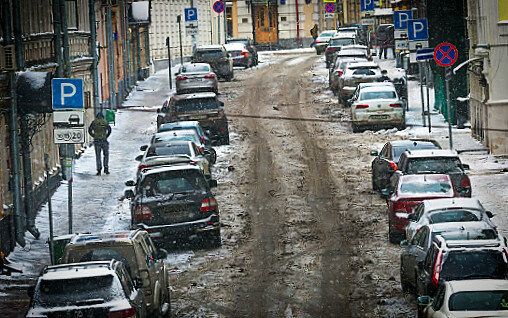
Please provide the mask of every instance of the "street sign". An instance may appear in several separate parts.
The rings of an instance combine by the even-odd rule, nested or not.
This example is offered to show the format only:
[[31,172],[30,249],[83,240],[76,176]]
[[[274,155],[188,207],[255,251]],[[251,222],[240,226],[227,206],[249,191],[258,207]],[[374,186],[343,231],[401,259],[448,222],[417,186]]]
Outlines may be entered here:
[[335,4],[333,3],[327,3],[325,6],[325,8],[326,12],[331,13],[335,12]]
[[219,13],[219,14],[223,12],[225,8],[224,6],[224,2],[223,2],[219,0],[219,1],[214,2],[213,6],[213,10],[217,13]]
[[185,21],[194,21],[198,20],[197,9],[198,8],[186,8],[185,10],[184,8],[185,16]]
[[408,50],[409,48],[409,44],[407,39],[405,40],[396,40],[395,43],[395,49],[398,50]]
[[57,144],[75,144],[84,143],[85,141],[85,129],[83,128],[55,128],[54,131],[54,143]]
[[52,81],[52,100],[53,110],[80,109],[84,109],[83,79],[54,78]]
[[408,39],[411,40],[424,40],[428,39],[428,28],[427,19],[415,19],[413,20],[409,20],[408,23]]
[[57,111],[53,112],[53,124],[54,126],[77,127],[83,127],[84,125],[84,111],[80,110],[77,110],[73,111]]
[[440,66],[447,67],[453,65],[456,61],[458,56],[458,52],[456,48],[453,44],[447,43],[446,42],[440,44],[435,48],[434,53],[434,59]]
[[361,24],[364,25],[374,25],[374,18],[362,18],[361,20]]
[[324,3],[334,3],[337,1],[335,0],[323,0]]
[[407,39],[408,37],[408,33],[406,29],[404,30],[394,30],[394,38],[397,39]]
[[417,50],[416,56],[416,60],[418,61],[422,61],[429,60],[434,58],[434,49],[432,48],[424,48],[426,49],[421,49]]
[[186,34],[190,36],[194,36],[198,34],[198,21],[194,20],[195,21],[186,21],[185,24]]
[[427,40],[423,40],[425,41],[409,41],[409,50],[414,51],[418,50],[419,49],[428,48],[429,45]]
[[324,14],[324,18],[327,19],[331,19],[335,18],[335,13],[325,12]]
[[412,11],[410,10],[399,10],[397,11],[393,11],[394,17],[394,29],[397,30],[406,30],[408,27],[408,21],[412,19]]
[[361,11],[374,11],[374,1],[372,0],[361,0]]

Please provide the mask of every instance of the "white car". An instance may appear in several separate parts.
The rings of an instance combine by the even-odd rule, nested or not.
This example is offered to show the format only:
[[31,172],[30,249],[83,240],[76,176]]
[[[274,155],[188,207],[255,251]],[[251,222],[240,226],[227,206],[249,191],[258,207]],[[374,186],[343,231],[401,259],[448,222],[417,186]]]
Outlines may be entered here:
[[321,55],[325,50],[329,43],[330,39],[336,35],[336,31],[334,30],[324,30],[316,39],[315,44],[314,46],[318,55]]
[[404,130],[405,126],[405,107],[403,107],[403,101],[399,99],[398,95],[394,86],[383,83],[379,85],[368,85],[364,87],[360,87],[354,92],[352,99],[348,101],[351,105],[351,111],[353,132],[358,132],[361,127],[370,126],[394,126]]
[[[359,83],[375,82],[380,80],[382,76],[380,66],[373,62],[359,62],[357,63],[352,63],[348,64],[343,74],[339,79],[339,97],[344,102],[352,96]],[[339,52],[337,59],[346,58],[343,56],[348,56],[348,58],[358,56],[363,57],[367,59],[367,56],[365,52],[358,50],[348,50]],[[358,54],[360,55],[353,55]]]
[[418,297],[418,317],[433,318],[460,317],[508,317],[508,280],[486,279],[473,279],[471,280],[461,280],[444,282],[439,288],[436,295],[433,299],[427,296]]
[[477,221],[486,222],[492,225],[493,229],[497,227],[490,220],[493,216],[492,212],[486,211],[478,199],[472,198],[454,198],[452,199],[441,199],[425,200],[416,208],[414,213],[407,217],[410,222],[406,228],[406,237],[409,241],[417,231],[424,225],[449,222],[466,222]]

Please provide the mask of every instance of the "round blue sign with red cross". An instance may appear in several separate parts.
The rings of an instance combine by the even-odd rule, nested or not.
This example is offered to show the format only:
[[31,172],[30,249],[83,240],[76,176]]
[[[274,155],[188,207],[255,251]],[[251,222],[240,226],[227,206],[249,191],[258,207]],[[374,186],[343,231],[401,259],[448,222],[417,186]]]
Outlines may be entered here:
[[214,2],[213,6],[213,10],[217,13],[222,13],[224,10],[225,9],[224,4],[222,1],[218,1]]
[[456,61],[458,56],[458,52],[456,48],[453,44],[447,43],[446,42],[440,44],[435,48],[434,53],[434,59],[440,66],[447,67],[453,65]]
[[331,13],[335,12],[335,7],[334,3],[327,3],[325,6],[325,8],[326,12]]

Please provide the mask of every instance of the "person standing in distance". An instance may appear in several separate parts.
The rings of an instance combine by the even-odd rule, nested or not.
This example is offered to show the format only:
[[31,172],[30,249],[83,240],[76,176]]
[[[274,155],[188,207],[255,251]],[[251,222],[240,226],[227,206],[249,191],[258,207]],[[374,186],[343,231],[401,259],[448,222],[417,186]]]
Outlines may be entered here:
[[313,47],[315,45],[317,37],[318,37],[318,25],[316,24],[314,24],[314,26],[310,31],[310,33],[313,39],[313,41],[310,46],[311,47]]
[[101,175],[102,168],[101,157],[101,152],[103,152],[104,172],[105,174],[109,174],[109,143],[107,139],[111,133],[111,128],[101,112],[96,115],[96,119],[92,121],[89,127],[88,131],[90,135],[94,138],[94,146],[96,157],[96,161],[97,175]]

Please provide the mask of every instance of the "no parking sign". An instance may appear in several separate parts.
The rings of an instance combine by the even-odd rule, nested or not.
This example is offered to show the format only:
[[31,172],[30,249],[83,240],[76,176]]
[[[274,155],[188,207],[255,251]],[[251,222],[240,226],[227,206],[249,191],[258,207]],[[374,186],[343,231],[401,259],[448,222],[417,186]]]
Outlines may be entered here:
[[446,42],[440,44],[435,48],[434,53],[434,59],[440,66],[447,67],[453,65],[456,61],[458,56],[458,52],[456,48],[453,44],[447,43]]

